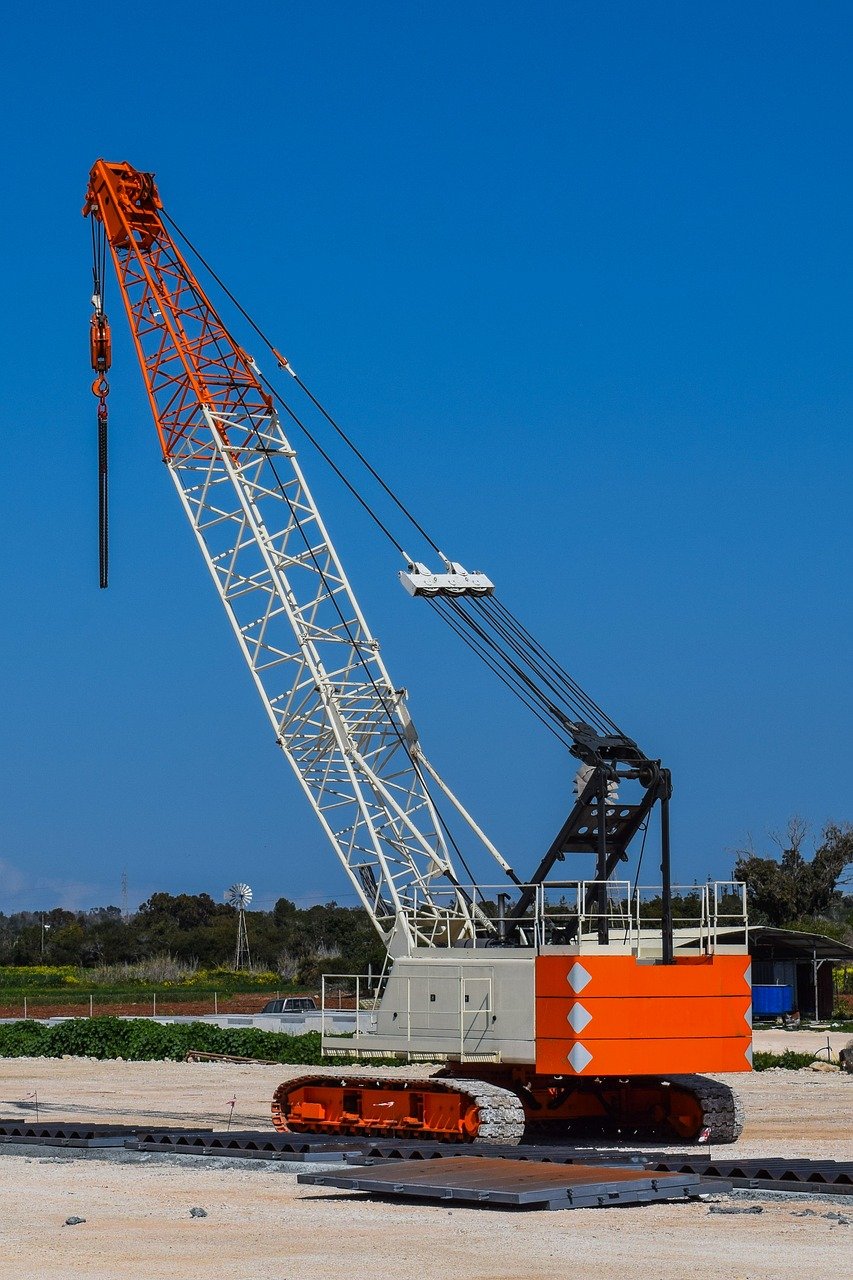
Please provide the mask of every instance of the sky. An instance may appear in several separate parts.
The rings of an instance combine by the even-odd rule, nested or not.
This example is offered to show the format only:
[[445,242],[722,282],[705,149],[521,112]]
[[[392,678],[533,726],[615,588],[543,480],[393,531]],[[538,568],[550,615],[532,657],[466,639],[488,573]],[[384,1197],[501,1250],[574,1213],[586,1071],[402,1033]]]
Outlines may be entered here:
[[[453,559],[491,575],[501,597],[618,723],[672,770],[675,880],[728,877],[736,850],[751,838],[761,850],[794,813],[813,827],[853,818],[850,766],[851,332],[851,6],[841,3],[466,3],[248,3],[161,3],[99,15],[36,0],[6,17],[2,72],[4,249],[2,522],[4,627],[0,636],[0,911],[118,904],[125,870],[131,908],[155,891],[221,893],[236,879],[252,884],[256,903],[356,900],[272,736],[165,472],[114,283],[107,288],[115,342],[111,386],[111,587],[97,591],[95,407],[87,351],[91,270],[90,233],[80,214],[89,168],[98,156],[154,171],[167,209]],[[309,450],[299,455],[395,683],[405,686],[427,753],[521,874],[535,866],[569,809],[574,763],[397,581],[398,559]]]

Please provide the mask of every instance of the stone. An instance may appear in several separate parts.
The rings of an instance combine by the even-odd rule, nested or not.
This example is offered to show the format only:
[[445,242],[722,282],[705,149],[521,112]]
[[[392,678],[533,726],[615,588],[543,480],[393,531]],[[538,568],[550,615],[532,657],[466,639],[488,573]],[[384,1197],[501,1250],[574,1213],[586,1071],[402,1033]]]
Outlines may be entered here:
[[853,1038],[839,1051],[839,1058],[842,1069],[848,1073],[853,1074]]
[[65,1221],[64,1225],[70,1225],[70,1226],[82,1224],[86,1222],[86,1219],[78,1216],[69,1216]]
[[189,1212],[191,1218],[203,1218],[207,1216],[206,1210],[200,1207],[192,1207]]

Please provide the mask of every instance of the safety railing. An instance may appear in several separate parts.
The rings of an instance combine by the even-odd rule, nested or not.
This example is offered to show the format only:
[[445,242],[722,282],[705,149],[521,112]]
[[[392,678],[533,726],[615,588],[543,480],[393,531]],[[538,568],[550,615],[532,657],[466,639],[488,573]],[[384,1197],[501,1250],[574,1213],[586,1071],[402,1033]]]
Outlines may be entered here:
[[[450,964],[444,973],[431,972],[427,983],[422,975],[394,975],[391,980],[395,984],[392,1027],[393,1052],[415,1057],[424,1049],[424,1035],[428,1037],[432,1047],[422,1055],[435,1057],[434,1039],[437,1034],[446,1040],[446,1053],[473,1060],[494,1057],[494,1051],[483,1046],[493,1020],[494,984],[491,976],[468,976],[463,967]],[[321,1032],[323,1053],[332,1056],[380,1056],[390,1050],[377,1047],[379,1007],[387,979],[338,974],[323,976],[321,995]],[[342,1030],[340,1021],[348,1016],[349,1025]]]
[[[574,881],[553,881],[534,886],[529,907],[519,915],[514,909],[517,893],[509,893],[504,886],[462,886],[468,905],[467,919],[460,914],[457,896],[447,901],[446,908],[432,896],[428,907],[422,908],[416,899],[403,913],[418,946],[445,948],[510,946],[529,947],[602,943],[621,944],[627,949],[648,953],[659,945],[663,922],[664,901],[661,886],[636,886],[627,881]],[[719,933],[747,929],[746,887],[739,882],[711,881],[701,884],[672,886],[671,915],[675,945],[710,950],[717,944]]]
[[376,1012],[386,981],[386,977],[360,974],[323,974],[321,978],[320,1029],[323,1038],[330,1034],[352,1038],[355,1046],[363,1035],[374,1032],[376,1028]]

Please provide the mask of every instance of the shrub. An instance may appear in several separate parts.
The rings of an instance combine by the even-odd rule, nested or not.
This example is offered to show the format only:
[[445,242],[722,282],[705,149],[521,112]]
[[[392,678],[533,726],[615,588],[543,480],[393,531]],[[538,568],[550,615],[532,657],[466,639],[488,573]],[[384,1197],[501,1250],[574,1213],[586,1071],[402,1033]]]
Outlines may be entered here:
[[148,985],[188,981],[192,979],[198,968],[197,962],[179,960],[167,953],[134,963],[123,963],[98,966],[86,971],[86,977],[92,985],[119,985],[126,986],[138,984]]
[[802,1069],[810,1066],[815,1059],[813,1054],[791,1050],[785,1050],[780,1054],[764,1051],[755,1051],[753,1058],[753,1070],[759,1071],[777,1068],[792,1070]]
[[295,1064],[318,1065],[321,1061],[319,1032],[296,1036],[247,1028],[224,1028],[201,1022],[186,1024],[162,1024],[142,1019],[123,1019],[112,1017],[97,1017],[90,1019],[73,1019],[51,1026],[28,1020],[0,1026],[0,1057],[38,1056],[59,1057],[66,1054],[104,1059],[120,1058],[134,1061],[183,1060],[190,1049]]

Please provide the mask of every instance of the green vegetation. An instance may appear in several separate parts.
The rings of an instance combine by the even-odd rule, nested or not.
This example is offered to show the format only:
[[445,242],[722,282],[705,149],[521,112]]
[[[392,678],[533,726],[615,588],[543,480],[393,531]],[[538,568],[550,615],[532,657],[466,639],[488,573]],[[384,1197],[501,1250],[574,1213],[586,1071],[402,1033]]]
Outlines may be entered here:
[[25,994],[30,991],[48,995],[72,994],[76,997],[93,992],[103,995],[137,995],[151,992],[184,993],[188,998],[215,990],[222,994],[259,991],[263,992],[281,987],[280,975],[270,971],[190,970],[180,977],[156,977],[166,966],[157,964],[150,968],[146,965],[132,966],[137,972],[129,972],[130,966],[102,966],[88,970],[79,966],[0,966],[0,1002],[9,995]]
[[753,1070],[760,1071],[776,1068],[795,1070],[806,1068],[817,1060],[814,1054],[790,1050],[786,1050],[781,1053],[776,1053],[764,1051],[755,1051],[753,1058]]
[[752,847],[739,851],[733,874],[734,879],[746,882],[751,922],[822,933],[842,940],[853,941],[853,898],[841,890],[843,872],[853,863],[853,826],[830,824],[826,826],[810,860],[805,859],[802,850],[807,834],[807,825],[800,819],[792,817],[784,835],[774,837],[780,854],[766,857],[759,856]]
[[[57,1057],[65,1055],[134,1061],[183,1060],[190,1051],[224,1054],[288,1064],[321,1065],[320,1036],[316,1031],[297,1036],[251,1029],[225,1029],[199,1022],[166,1026],[146,1019],[123,1019],[112,1017],[96,1017],[92,1019],[73,1019],[51,1027],[28,1020],[0,1026],[0,1057],[42,1056]],[[787,1050],[781,1053],[755,1052],[753,1067],[757,1071],[779,1068],[794,1070],[808,1067],[816,1059],[813,1054]]]
[[281,897],[271,911],[247,911],[248,934],[254,966],[252,973],[234,974],[228,967],[236,942],[236,912],[206,895],[156,893],[126,920],[114,906],[73,913],[60,908],[43,913],[23,912],[8,916],[0,914],[0,995],[76,988],[85,994],[94,989],[110,987],[119,995],[133,990],[229,992],[315,987],[322,972],[361,972],[381,968],[385,954],[367,914],[360,908],[343,908],[334,903],[302,909]]
[[190,1050],[232,1055],[293,1064],[317,1065],[321,1063],[319,1033],[313,1032],[297,1036],[251,1029],[224,1029],[203,1023],[164,1025],[146,1020],[98,1017],[91,1019],[74,1019],[51,1027],[28,1020],[0,1026],[0,1057],[38,1056],[57,1057],[66,1055],[135,1061],[158,1060],[183,1060]]

